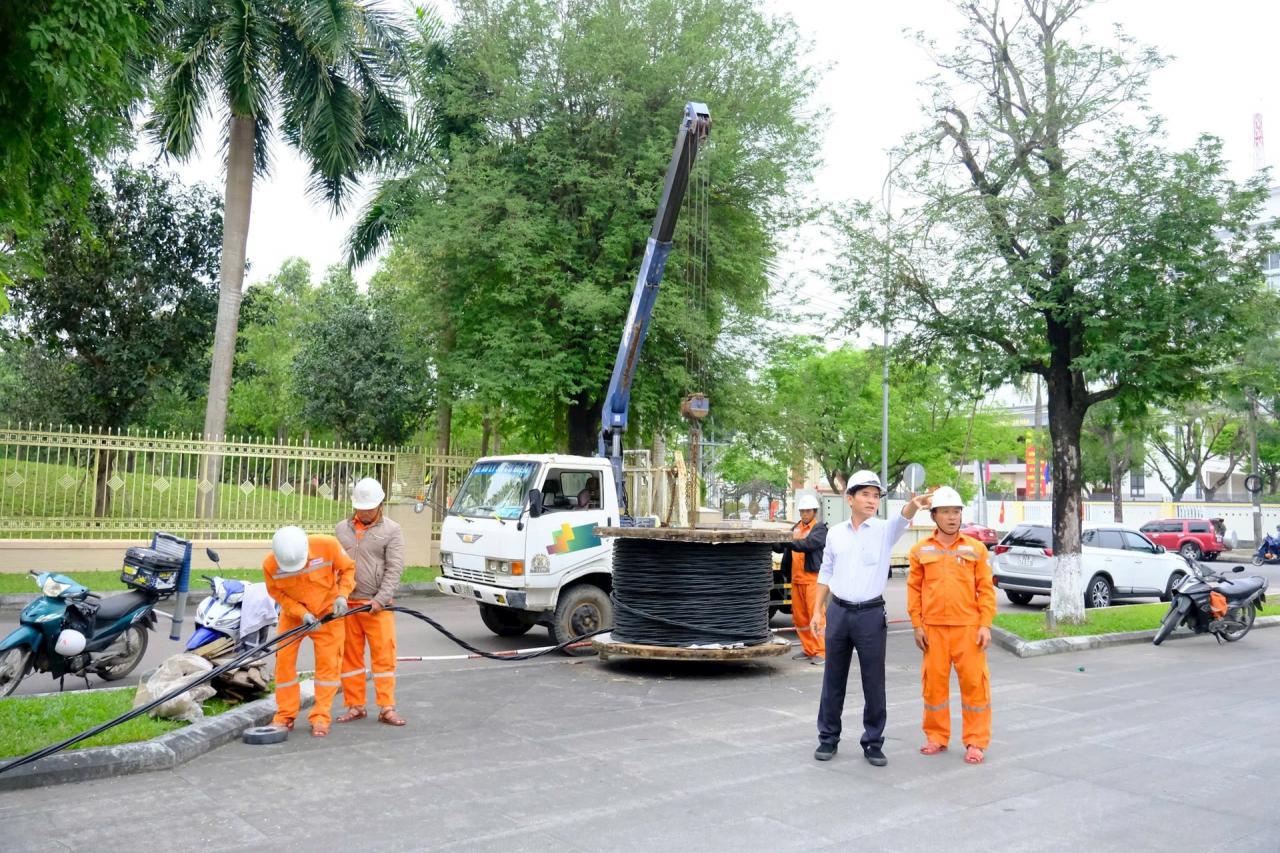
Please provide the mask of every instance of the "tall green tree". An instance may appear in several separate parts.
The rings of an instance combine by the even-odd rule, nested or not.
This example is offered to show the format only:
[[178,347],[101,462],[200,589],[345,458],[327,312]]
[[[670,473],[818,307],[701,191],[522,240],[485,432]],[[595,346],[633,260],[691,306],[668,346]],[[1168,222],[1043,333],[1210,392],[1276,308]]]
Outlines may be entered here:
[[[1045,379],[1052,451],[1055,564],[1051,617],[1064,622],[1083,621],[1083,587],[1080,575],[1080,442],[1088,408],[1113,398],[1125,414],[1203,390],[1214,366],[1234,358],[1246,342],[1239,311],[1261,287],[1260,262],[1272,238],[1257,223],[1267,188],[1260,176],[1241,186],[1229,179],[1218,140],[1204,136],[1186,151],[1173,152],[1161,145],[1161,122],[1144,108],[1148,78],[1165,60],[1120,34],[1107,43],[1091,41],[1082,21],[1090,0],[1022,0],[1007,7],[989,0],[958,5],[967,23],[959,50],[941,54],[928,126],[901,147],[895,177],[918,202],[896,220],[888,264],[896,292],[889,309],[916,343],[952,352],[998,381],[1034,373]],[[872,282],[884,281],[886,241],[865,227],[852,232],[842,282],[861,292],[863,316],[879,317],[880,304],[868,305]]]
[[1101,484],[1112,495],[1113,517],[1116,522],[1123,522],[1123,503],[1122,484],[1124,476],[1144,461],[1144,441],[1150,427],[1143,418],[1123,418],[1115,401],[1108,401],[1090,408],[1083,425],[1081,451],[1081,482],[1085,484]]
[[[226,151],[225,228],[220,271],[219,301],[204,432],[209,439],[223,436],[237,335],[254,175],[268,171],[268,144],[274,132],[273,118],[279,118],[281,136],[310,163],[313,192],[339,209],[347,199],[359,170],[384,158],[404,140],[405,114],[397,90],[402,71],[403,32],[394,18],[371,3],[354,0],[168,0],[158,18],[157,33],[168,51],[149,128],[165,152],[186,159],[195,148],[203,115],[214,110],[227,116],[220,136]],[[219,461],[210,457],[208,480],[216,486]],[[216,503],[211,492],[201,509],[207,513]]]
[[679,397],[692,390],[713,391],[721,363],[716,344],[733,321],[762,314],[777,236],[794,210],[789,193],[812,169],[816,138],[805,106],[813,81],[791,22],[766,16],[750,0],[589,0],[567,4],[545,0],[461,0],[428,105],[435,110],[438,176],[423,182],[411,215],[399,219],[389,264],[424,294],[423,326],[437,355],[434,374],[443,412],[450,395],[504,408],[504,419],[546,425],[562,449],[593,452],[601,403],[683,107],[689,99],[708,102],[713,118],[712,142],[702,151],[636,381],[632,409],[636,436],[676,423]]
[[94,186],[93,172],[100,160],[123,146],[131,136],[130,110],[145,93],[147,70],[155,51],[148,24],[149,0],[96,0],[90,4],[65,0],[28,0],[0,4],[0,314],[4,313],[5,298],[2,289],[19,269],[28,274],[38,274],[42,227],[51,217],[64,219],[86,206]]

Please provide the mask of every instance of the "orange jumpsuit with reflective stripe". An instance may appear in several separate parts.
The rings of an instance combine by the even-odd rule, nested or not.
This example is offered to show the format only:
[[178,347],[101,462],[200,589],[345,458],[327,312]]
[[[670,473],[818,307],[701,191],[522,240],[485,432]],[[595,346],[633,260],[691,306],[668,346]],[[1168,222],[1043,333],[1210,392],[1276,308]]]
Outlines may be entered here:
[[[277,632],[281,634],[300,626],[307,611],[318,618],[329,615],[338,596],[350,596],[355,584],[355,565],[335,537],[328,535],[310,535],[308,560],[299,572],[280,575],[274,554],[269,554],[262,564],[269,594],[282,607]],[[344,632],[343,620],[335,620],[304,634],[312,640],[315,662],[315,701],[309,716],[311,724],[330,724],[333,699],[339,686]],[[294,642],[276,652],[276,694],[277,710],[273,722],[279,724],[294,721],[300,709],[300,692],[297,669],[297,659],[301,642]]]
[[996,611],[995,593],[986,548],[978,540],[961,534],[948,546],[939,541],[936,534],[916,544],[909,552],[908,612],[913,628],[924,628],[927,644],[922,665],[923,729],[928,741],[947,746],[951,731],[949,695],[950,672],[954,665],[959,680],[962,704],[963,744],[986,750],[991,736],[991,706],[989,676],[985,652],[977,643],[978,627],[990,627]]
[[[348,708],[364,705],[366,700],[365,648],[368,644],[377,704],[382,709],[395,707],[396,663],[396,638],[394,612],[383,610],[353,614],[345,619],[345,636],[341,677],[345,704]],[[369,583],[378,591],[372,595],[360,590],[350,603],[353,608],[366,604],[375,598],[384,607],[393,603],[391,596],[403,571],[403,533],[398,525],[390,525],[381,517],[370,526],[353,517],[338,524],[338,536],[356,556],[361,574],[374,568],[373,576],[357,584]],[[371,528],[387,529],[385,540],[366,535]]]
[[[817,586],[817,575],[805,571],[805,553],[794,549],[791,553],[791,611],[792,619],[804,652],[811,657],[820,656],[825,657],[825,635],[807,630],[811,619]],[[805,539],[817,523],[816,519],[808,525],[800,522],[793,529],[793,539]]]

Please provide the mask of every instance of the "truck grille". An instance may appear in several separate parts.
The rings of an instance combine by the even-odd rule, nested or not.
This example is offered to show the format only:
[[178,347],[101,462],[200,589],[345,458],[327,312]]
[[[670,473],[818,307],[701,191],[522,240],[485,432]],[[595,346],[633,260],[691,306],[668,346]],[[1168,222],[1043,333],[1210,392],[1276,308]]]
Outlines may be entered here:
[[495,583],[495,577],[493,573],[484,570],[472,569],[455,566],[449,569],[447,576],[455,579],[478,583],[483,583],[490,584]]

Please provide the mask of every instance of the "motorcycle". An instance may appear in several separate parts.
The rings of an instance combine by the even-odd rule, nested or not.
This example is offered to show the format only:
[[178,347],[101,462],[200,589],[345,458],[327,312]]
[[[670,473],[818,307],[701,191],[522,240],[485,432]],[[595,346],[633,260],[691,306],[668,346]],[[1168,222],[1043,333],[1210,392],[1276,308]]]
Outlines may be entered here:
[[1280,537],[1267,534],[1251,559],[1252,564],[1256,566],[1267,564],[1280,564]]
[[[265,584],[256,584],[215,576],[201,575],[210,587],[210,595],[199,605],[194,618],[197,626],[185,646],[185,651],[204,657],[216,667],[226,663],[247,649],[260,645],[267,640],[276,621],[274,606],[264,614],[261,608],[255,608],[250,624],[245,625],[243,609],[247,597],[266,597]],[[237,701],[245,701],[267,690],[269,683],[265,660],[251,662],[219,675],[212,684],[221,696]],[[207,548],[206,554],[216,567],[220,564],[217,552]]]
[[19,626],[0,643],[0,697],[11,695],[25,676],[33,672],[47,672],[60,682],[68,674],[83,676],[87,682],[89,672],[109,681],[120,680],[129,675],[141,662],[148,645],[148,630],[156,625],[155,605],[165,594],[152,589],[136,589],[103,599],[66,575],[31,571],[42,595],[25,607],[19,618]]
[[[1188,567],[1188,573],[1171,592],[1170,607],[1153,639],[1153,644],[1158,646],[1182,623],[1198,634],[1213,633],[1218,641],[1235,642],[1243,638],[1252,627],[1257,613],[1265,603],[1265,593],[1268,587],[1268,579],[1258,576],[1235,579],[1205,569],[1192,558],[1183,557]],[[1245,569],[1238,565],[1231,572],[1240,573]]]

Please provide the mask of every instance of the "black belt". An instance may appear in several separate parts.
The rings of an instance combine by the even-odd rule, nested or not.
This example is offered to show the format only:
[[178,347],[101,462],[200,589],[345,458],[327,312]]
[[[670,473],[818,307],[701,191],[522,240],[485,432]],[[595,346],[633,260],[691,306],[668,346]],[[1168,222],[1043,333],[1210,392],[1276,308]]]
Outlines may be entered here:
[[841,607],[851,611],[857,611],[878,608],[882,608],[886,605],[883,597],[877,597],[868,601],[858,602],[850,602],[833,596],[834,603]]

